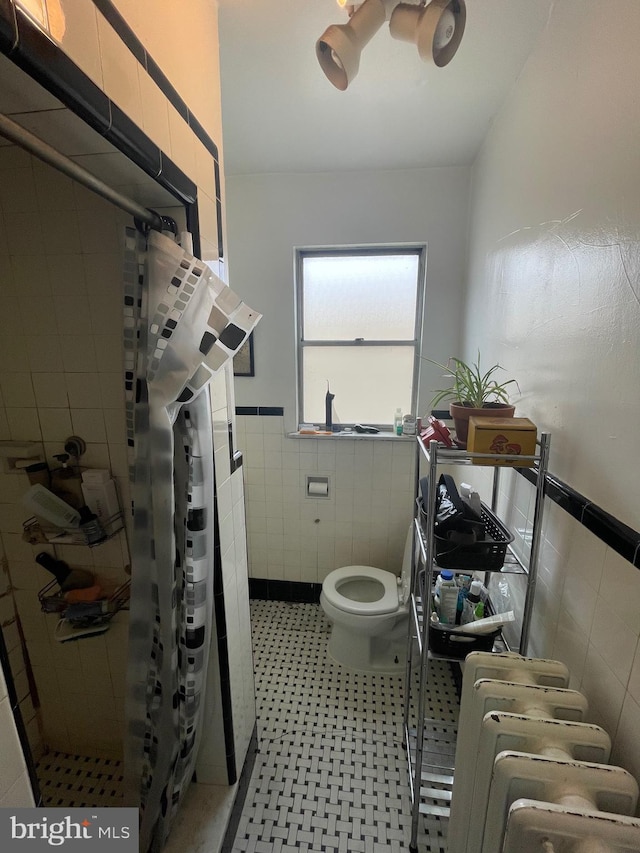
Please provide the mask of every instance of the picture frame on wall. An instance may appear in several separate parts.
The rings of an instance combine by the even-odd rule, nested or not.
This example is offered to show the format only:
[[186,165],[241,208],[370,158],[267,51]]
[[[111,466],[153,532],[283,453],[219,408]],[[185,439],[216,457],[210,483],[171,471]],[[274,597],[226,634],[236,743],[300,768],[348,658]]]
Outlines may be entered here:
[[233,359],[233,370],[234,376],[255,376],[254,361],[254,336],[252,332],[236,353]]

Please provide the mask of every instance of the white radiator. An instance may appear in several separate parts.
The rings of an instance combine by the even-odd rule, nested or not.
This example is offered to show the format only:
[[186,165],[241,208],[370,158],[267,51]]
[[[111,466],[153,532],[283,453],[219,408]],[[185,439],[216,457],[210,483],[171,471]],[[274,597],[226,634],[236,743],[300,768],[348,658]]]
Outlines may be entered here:
[[[456,771],[454,775],[448,837],[448,853],[466,853],[475,779],[479,737],[484,716],[490,711],[504,711],[514,713],[523,713],[535,704],[539,709],[539,715],[581,721],[586,717],[587,703],[582,694],[566,689],[570,676],[565,665],[559,662],[528,658],[513,654],[497,654],[477,652],[467,656],[464,666],[455,760]],[[484,809],[479,816],[474,816],[474,827],[484,814]]]
[[634,818],[596,811],[573,809],[568,812],[565,806],[524,799],[515,802],[510,808],[504,845],[502,853],[637,853],[640,848],[640,821]]
[[[560,662],[527,658],[512,654],[473,653],[465,660],[448,839],[448,853],[497,853],[501,850],[508,816],[515,801],[525,798],[559,805],[566,809],[630,815],[634,813],[638,797],[638,784],[626,770],[608,765],[611,745],[607,733],[599,727],[584,722],[588,712],[587,700],[581,693],[567,688],[569,673]],[[522,828],[524,817],[518,813],[516,833]],[[637,831],[637,826],[626,823],[625,833]],[[541,846],[537,850],[552,853],[555,848]],[[634,849],[640,851],[639,842]]]

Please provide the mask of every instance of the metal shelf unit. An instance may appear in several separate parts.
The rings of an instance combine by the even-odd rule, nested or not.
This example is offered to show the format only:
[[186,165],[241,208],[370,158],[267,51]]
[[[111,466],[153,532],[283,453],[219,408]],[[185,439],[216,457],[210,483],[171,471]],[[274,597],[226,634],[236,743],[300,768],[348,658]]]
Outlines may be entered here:
[[[527,650],[539,559],[545,484],[551,435],[542,432],[534,456],[497,456],[443,448],[433,441],[427,446],[417,437],[416,482],[415,492],[418,496],[421,471],[428,465],[428,492],[424,525],[418,511],[414,520],[414,539],[410,604],[409,636],[405,684],[404,743],[407,753],[412,812],[410,851],[416,853],[420,816],[448,818],[453,781],[456,735],[456,726],[426,718],[426,686],[429,675],[429,661],[436,659],[461,663],[460,659],[433,654],[429,648],[429,608],[425,609],[420,586],[420,573],[424,569],[424,590],[432,590],[434,569],[434,517],[439,465],[472,465],[475,457],[493,465],[493,482],[491,508],[496,512],[501,464],[507,461],[532,463],[537,475],[536,494],[528,564],[526,568],[509,545],[504,567],[485,572],[485,586],[493,572],[524,574],[528,578],[520,633],[519,652],[525,655]],[[415,727],[410,727],[411,696],[418,690]],[[417,653],[419,657],[418,687],[413,683],[414,658]],[[460,572],[469,573],[469,569],[459,568]]]

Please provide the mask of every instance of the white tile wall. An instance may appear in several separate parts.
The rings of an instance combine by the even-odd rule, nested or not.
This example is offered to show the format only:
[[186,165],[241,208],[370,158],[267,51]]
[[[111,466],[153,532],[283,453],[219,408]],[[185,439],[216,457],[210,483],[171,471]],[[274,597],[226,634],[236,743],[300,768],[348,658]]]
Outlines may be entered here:
[[[214,377],[211,388],[214,431],[214,456],[221,555],[222,559],[223,593],[229,666],[235,760],[238,774],[242,768],[256,720],[248,588],[248,574],[242,469],[231,474],[228,423],[233,406],[232,373],[229,365]],[[207,720],[198,758],[197,775],[199,782],[209,784],[227,784],[228,780],[220,688],[220,674],[215,636],[210,651],[211,668],[208,681],[206,707]]]
[[[244,453],[250,577],[320,584],[330,571],[340,566],[355,564],[372,565],[400,573],[408,526],[413,518],[415,445],[407,440],[290,438],[285,435],[282,416],[248,416],[237,417],[239,447]],[[330,477],[330,499],[312,499],[305,497],[305,476],[320,474]]]
[[[0,152],[0,218],[4,232],[15,219],[17,207],[28,208],[30,241],[0,243],[4,249],[0,295],[15,318],[3,338],[9,357],[0,364],[1,414],[2,439],[41,441],[51,467],[57,465],[52,455],[63,451],[64,439],[76,433],[87,441],[87,452],[81,461],[88,467],[112,467],[125,506],[129,493],[124,446],[119,274],[121,252],[118,235],[128,218],[104,201],[88,198],[73,182],[11,147],[1,147]],[[2,474],[0,506],[0,529],[21,625],[25,635],[40,700],[44,742],[53,748],[99,755],[121,754],[126,640],[125,616],[103,637],[62,645],[54,638],[55,616],[41,614],[36,591],[51,578],[33,561],[41,546],[31,546],[21,540],[22,522],[28,515],[21,500],[29,485],[25,474]],[[129,559],[126,538],[124,533],[97,549],[66,547],[56,553],[73,567],[90,568],[105,585],[122,582]],[[37,751],[41,742],[32,703],[26,721],[32,747]],[[92,224],[88,238],[75,239],[88,217]],[[26,673],[15,665],[14,678],[26,681]],[[65,224],[60,234],[50,231],[53,221]],[[101,227],[108,236],[103,247],[97,237]],[[13,193],[25,191],[19,206]],[[19,180],[3,180],[18,173]]]
[[0,776],[0,807],[33,807],[35,804],[22,749],[16,728],[3,673],[0,668],[0,749],[3,759],[3,767]]

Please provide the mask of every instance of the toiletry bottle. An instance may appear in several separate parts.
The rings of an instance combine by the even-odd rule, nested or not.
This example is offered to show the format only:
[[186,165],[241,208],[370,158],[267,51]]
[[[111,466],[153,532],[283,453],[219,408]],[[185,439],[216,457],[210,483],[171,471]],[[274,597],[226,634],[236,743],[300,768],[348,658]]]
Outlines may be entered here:
[[55,576],[62,592],[74,589],[88,588],[95,585],[94,575],[89,571],[81,569],[72,569],[63,561],[56,559],[46,552],[41,552],[35,558],[36,562],[48,571]]
[[455,625],[456,619],[458,596],[458,587],[452,572],[445,570],[440,573],[440,582],[436,594],[436,608],[438,612],[441,624]]
[[79,509],[80,517],[80,528],[86,538],[87,545],[94,545],[105,540],[107,536],[103,527],[97,517],[88,506],[84,506]]
[[407,414],[403,416],[402,423],[402,435],[416,435],[416,419],[412,414]]
[[466,606],[463,612],[462,617],[461,624],[465,624],[472,621],[478,617],[475,614],[476,609],[479,604],[482,605],[481,593],[483,588],[482,581],[474,580],[471,584],[466,601]]
[[435,581],[434,588],[434,594],[437,596],[441,585],[443,581],[447,580],[448,581],[454,579],[454,575],[452,571],[448,569],[441,569]]
[[39,462],[28,466],[24,469],[31,485],[39,484],[46,488],[50,488],[50,472],[46,462]]
[[325,397],[325,428],[327,432],[333,432],[332,405],[335,395],[330,392],[329,386],[329,382],[327,382],[327,391]]
[[402,435],[403,421],[403,417],[401,409],[397,407],[394,417],[393,432],[397,435]]
[[60,467],[56,468],[51,471],[51,490],[71,506],[78,510],[85,503],[82,493],[80,476],[76,472],[72,466],[68,466],[69,454],[65,453],[61,453],[54,456],[60,463]]
[[480,518],[482,517],[482,509],[479,494],[472,486],[466,483],[461,483],[459,489],[459,493],[464,502],[468,504],[475,514]]
[[120,510],[115,484],[108,470],[104,469],[88,469],[82,472],[82,489],[84,501],[89,508],[97,517],[104,530],[110,531],[109,524],[113,522]]

